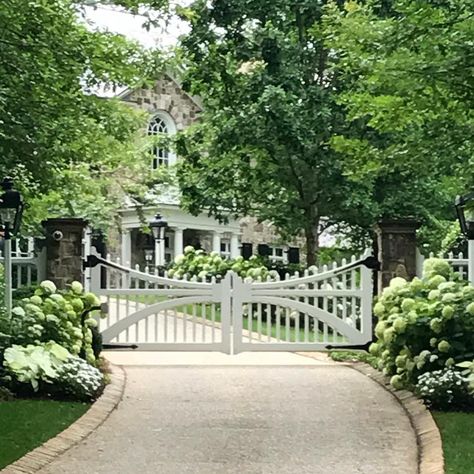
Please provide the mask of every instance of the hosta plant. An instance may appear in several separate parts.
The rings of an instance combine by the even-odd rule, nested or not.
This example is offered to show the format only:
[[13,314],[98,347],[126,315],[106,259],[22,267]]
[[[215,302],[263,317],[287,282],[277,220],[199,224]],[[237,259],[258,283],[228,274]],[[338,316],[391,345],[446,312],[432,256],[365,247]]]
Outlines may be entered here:
[[460,372],[449,367],[444,369],[425,373],[419,376],[415,391],[425,402],[431,408],[441,410],[461,410],[474,408],[474,396],[469,393],[467,380]]
[[3,332],[9,335],[9,345],[16,344],[24,346],[30,344],[36,345],[51,341],[58,343],[74,355],[82,354],[90,364],[95,362],[94,352],[92,348],[92,334],[91,327],[98,325],[89,312],[83,323],[83,314],[93,307],[100,305],[100,301],[94,294],[84,292],[82,285],[78,282],[73,282],[67,290],[59,292],[53,282],[47,280],[42,282],[31,297],[24,298],[13,308],[11,321],[3,319]]
[[224,277],[227,272],[231,270],[243,278],[249,278],[253,280],[260,280],[274,279],[278,278],[278,273],[273,270],[268,270],[260,257],[253,256],[247,261],[241,256],[234,259],[224,259],[216,252],[212,252],[208,255],[202,250],[195,250],[191,245],[184,248],[184,254],[176,256],[173,264],[168,272],[169,278],[184,279],[182,278],[191,279],[195,277],[199,280],[208,280],[213,277],[220,278]]
[[468,361],[462,362],[463,363],[458,363],[457,366],[463,369],[462,374],[466,377],[469,384],[469,388],[470,392],[474,397],[474,359],[472,362]]
[[4,353],[4,358],[3,365],[10,377],[16,382],[31,384],[34,391],[38,391],[41,382],[46,383],[52,383],[58,375],[58,370],[65,361],[70,357],[70,353],[60,345],[50,341],[49,343],[37,345],[27,345],[26,347],[15,345],[6,349]]
[[415,278],[410,282],[400,278],[394,278],[374,306],[374,312],[378,319],[375,329],[377,340],[370,348],[370,352],[379,358],[379,367],[387,375],[391,376],[391,383],[396,388],[412,387],[421,374],[451,367],[474,352],[474,287],[461,280],[446,261],[439,259],[429,259],[425,261],[423,278]]

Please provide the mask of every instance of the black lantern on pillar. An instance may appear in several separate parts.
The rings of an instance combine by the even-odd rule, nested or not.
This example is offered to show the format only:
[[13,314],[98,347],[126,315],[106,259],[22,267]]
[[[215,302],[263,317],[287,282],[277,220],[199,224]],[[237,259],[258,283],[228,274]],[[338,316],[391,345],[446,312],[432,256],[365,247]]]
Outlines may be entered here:
[[464,196],[457,196],[455,202],[455,206],[460,226],[462,233],[466,236],[468,240],[474,240],[474,193],[471,193]]
[[23,210],[23,204],[20,193],[16,190],[13,189],[13,182],[11,178],[7,177],[0,183],[3,193],[0,197],[0,220],[4,227],[5,239],[9,239],[11,234],[16,234],[20,227]]
[[165,234],[168,224],[158,212],[155,217],[150,221],[149,225],[152,231],[153,236],[156,242],[157,241],[161,241],[165,239]]

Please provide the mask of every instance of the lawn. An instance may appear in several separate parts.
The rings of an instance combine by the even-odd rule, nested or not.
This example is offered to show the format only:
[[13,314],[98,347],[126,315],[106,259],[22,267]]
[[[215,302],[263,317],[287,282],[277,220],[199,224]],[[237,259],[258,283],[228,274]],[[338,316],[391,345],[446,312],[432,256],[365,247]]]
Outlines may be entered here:
[[474,413],[440,412],[432,412],[441,433],[445,458],[446,470],[446,474],[473,474],[474,470]]
[[84,403],[47,400],[26,400],[0,402],[0,469],[11,463],[65,429],[73,422],[87,411],[90,405]]

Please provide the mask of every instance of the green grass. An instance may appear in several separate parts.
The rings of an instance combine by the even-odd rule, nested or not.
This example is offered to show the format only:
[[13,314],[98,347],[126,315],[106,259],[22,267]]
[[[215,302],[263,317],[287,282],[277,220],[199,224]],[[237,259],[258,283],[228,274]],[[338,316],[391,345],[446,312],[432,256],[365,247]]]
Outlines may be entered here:
[[474,474],[474,413],[443,412],[432,412],[441,433],[445,458],[446,470],[446,474]]
[[329,355],[334,361],[343,362],[352,362],[357,361],[364,362],[370,365],[375,368],[377,368],[377,358],[365,351],[355,351],[334,350],[329,353]]
[[11,463],[65,429],[78,418],[88,410],[89,404],[48,400],[21,400],[0,402],[0,469]]
[[[283,317],[280,323],[279,338],[277,337],[278,333],[277,325],[275,321],[272,322],[270,330],[271,337],[278,339],[283,342],[305,342],[305,338],[304,323],[298,329],[294,326],[289,325],[288,332],[285,325],[285,318]],[[130,299],[131,306],[136,301],[141,304],[150,305],[171,299],[166,296],[147,295],[139,294]],[[263,341],[267,340],[268,336],[269,330],[265,315],[261,315],[262,320],[260,324],[261,335]],[[312,329],[308,328],[308,342],[323,342],[323,333],[319,331],[315,335]],[[257,319],[257,314],[254,310],[251,332],[258,333],[259,327],[259,323]],[[345,338],[338,335],[334,338],[332,332],[328,336],[329,343],[334,342],[346,342]],[[193,313],[193,305],[186,305],[180,310],[187,313],[188,317],[192,317]],[[221,322],[221,316],[220,305],[216,304],[215,309],[215,322]],[[211,321],[211,306],[206,303],[205,318],[207,321]],[[201,308],[201,304],[196,304],[196,314],[198,323],[202,319]],[[243,321],[243,329],[249,331],[248,318],[244,316]]]

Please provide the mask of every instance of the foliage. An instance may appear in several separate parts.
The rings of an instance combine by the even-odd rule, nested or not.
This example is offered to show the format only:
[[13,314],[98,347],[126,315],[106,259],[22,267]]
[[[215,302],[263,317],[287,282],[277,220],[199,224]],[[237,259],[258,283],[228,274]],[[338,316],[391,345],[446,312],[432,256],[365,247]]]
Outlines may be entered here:
[[469,384],[469,388],[471,393],[474,395],[474,360],[471,362],[466,361],[458,364],[456,365],[459,367],[466,370],[463,370],[462,374],[466,377]]
[[106,31],[91,31],[86,25],[74,0],[32,0],[26,3],[21,0],[4,0],[0,13],[0,73],[2,80],[0,91],[0,161],[3,173],[12,175],[29,206],[25,212],[24,231],[29,232],[45,218],[66,215],[90,218],[96,227],[107,227],[112,220],[111,216],[122,203],[124,192],[142,197],[156,179],[151,174],[147,144],[141,136],[144,119],[141,113],[115,99],[105,100],[95,93],[100,89],[111,91],[124,86],[135,86],[156,75],[161,60],[152,51],[145,51],[136,43],[127,40],[122,36]]
[[[362,178],[384,180],[383,176],[392,176],[386,189],[380,188],[381,195],[388,198],[381,208],[391,207],[394,194],[393,186],[398,182],[404,188],[407,204],[413,208],[413,214],[423,218],[431,224],[433,218],[454,219],[453,202],[455,194],[472,187],[473,130],[472,36],[474,31],[471,0],[457,0],[453,2],[422,0],[401,0],[390,4],[382,16],[380,3],[348,1],[344,11],[331,2],[327,8],[326,44],[333,49],[337,69],[344,78],[351,79],[351,85],[339,99],[347,107],[349,120],[365,121],[369,128],[384,136],[385,140],[370,144],[365,138],[341,136],[336,139],[335,146],[353,157],[353,172]],[[417,195],[424,198],[419,200],[413,199]]]
[[66,401],[17,399],[13,401],[0,403],[0,446],[0,469],[1,469],[45,442],[65,429],[88,410],[90,404]]
[[5,350],[3,364],[9,374],[17,381],[21,383],[29,383],[36,392],[40,387],[40,383],[52,383],[57,377],[59,368],[70,356],[69,352],[58,344],[51,342],[40,345],[29,345],[25,347],[13,345]]
[[71,357],[58,369],[54,384],[55,390],[65,395],[68,395],[76,400],[80,400],[89,401],[96,398],[103,388],[104,382],[104,378],[102,374],[97,368],[93,367],[81,358],[77,357]]
[[208,256],[203,250],[196,250],[191,246],[187,246],[184,250],[184,254],[176,257],[174,263],[168,272],[169,277],[178,279],[185,278],[190,279],[194,277],[199,279],[222,278],[230,269],[243,278],[261,279],[265,281],[269,278],[276,279],[278,275],[277,271],[268,270],[264,265],[262,260],[253,255],[248,261],[240,256],[233,260],[228,259],[224,259],[216,252],[211,252]]
[[[183,19],[189,22],[191,31],[182,41],[182,48],[178,60],[186,65],[183,87],[203,98],[204,111],[198,124],[178,137],[177,146],[179,155],[184,157],[179,172],[184,205],[189,212],[196,213],[205,210],[224,221],[231,215],[253,215],[261,221],[269,220],[276,225],[283,237],[305,235],[309,265],[314,264],[320,233],[338,221],[369,226],[373,223],[372,189],[362,179],[355,182],[346,165],[346,153],[337,151],[331,144],[333,137],[340,135],[358,136],[366,131],[361,124],[348,122],[338,98],[346,86],[337,73],[331,70],[331,50],[324,45],[323,24],[325,2],[301,2],[254,0],[237,0],[230,5],[224,2],[196,0],[182,14]],[[404,187],[399,178],[396,185]]]
[[459,413],[451,412],[443,413],[434,411],[433,415],[437,424],[441,434],[445,461],[445,468],[446,474],[472,474],[472,467],[474,464],[474,451],[472,447],[474,444],[474,431],[472,428],[474,425],[474,413]]
[[351,362],[358,361],[367,363],[376,369],[378,366],[378,359],[374,356],[366,352],[362,351],[343,351],[337,350],[339,351],[330,351],[329,355],[333,361],[343,362],[347,361]]
[[98,325],[89,312],[83,324],[82,315],[93,307],[100,305],[98,298],[93,293],[85,293],[82,286],[79,282],[73,282],[68,290],[58,292],[53,282],[46,280],[41,283],[33,296],[21,300],[12,310],[12,319],[3,318],[0,322],[3,326],[3,333],[8,335],[8,345],[16,344],[23,345],[45,343],[51,341],[58,343],[74,355],[83,354],[87,361],[92,364],[96,361],[92,345],[93,338],[91,328]]
[[459,279],[459,275],[453,272],[448,262],[440,259],[427,259],[424,264],[423,279],[414,278],[410,283],[401,278],[394,278],[374,306],[374,313],[379,318],[375,330],[377,341],[371,345],[370,352],[379,358],[379,367],[387,375],[392,375],[391,382],[395,388],[409,387],[415,384],[419,375],[452,366],[457,362],[462,361],[474,353],[474,287]]
[[425,402],[430,408],[440,410],[454,410],[474,408],[474,397],[469,394],[467,380],[457,371],[452,368],[445,368],[443,369],[424,373],[418,377],[418,381],[415,387],[415,392],[422,397]]

